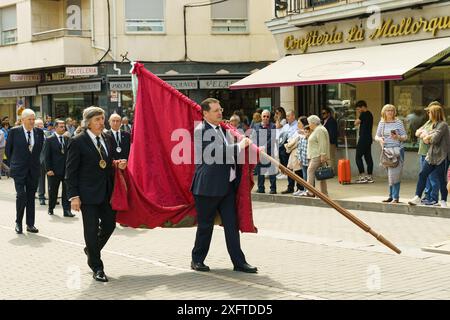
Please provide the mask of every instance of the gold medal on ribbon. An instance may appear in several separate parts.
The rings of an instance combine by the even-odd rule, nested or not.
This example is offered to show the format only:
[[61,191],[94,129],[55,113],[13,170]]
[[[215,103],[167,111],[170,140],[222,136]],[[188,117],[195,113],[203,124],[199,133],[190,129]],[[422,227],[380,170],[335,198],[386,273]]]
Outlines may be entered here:
[[28,145],[29,151],[31,153],[33,148],[32,145]]
[[106,161],[102,159],[102,160],[99,161],[99,165],[101,169],[105,169],[107,165]]

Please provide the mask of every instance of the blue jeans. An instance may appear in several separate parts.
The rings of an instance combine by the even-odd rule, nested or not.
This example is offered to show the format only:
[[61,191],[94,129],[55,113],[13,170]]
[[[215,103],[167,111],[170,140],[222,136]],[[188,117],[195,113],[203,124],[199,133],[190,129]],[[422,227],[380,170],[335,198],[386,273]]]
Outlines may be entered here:
[[[436,175],[436,171],[434,171],[427,177],[426,186],[424,190],[424,191],[426,199],[432,201],[438,201],[439,191],[439,180],[437,176]],[[421,155],[419,161],[420,159],[420,170],[422,170],[424,165],[426,155]]]
[[303,165],[302,168],[303,178],[306,182],[307,180],[307,173],[308,167]]
[[[389,186],[389,198],[391,198],[395,200],[397,200],[399,199],[400,191],[400,182],[397,183]],[[401,148],[400,151],[400,158],[403,163],[404,160],[404,148]]]
[[419,179],[416,188],[416,195],[421,197],[424,190],[426,186],[426,180],[430,175],[435,174],[438,180],[441,193],[441,200],[447,201],[448,191],[446,187],[446,178],[447,174],[446,170],[447,166],[447,160],[443,160],[439,165],[432,165],[425,161],[422,169],[419,175]]

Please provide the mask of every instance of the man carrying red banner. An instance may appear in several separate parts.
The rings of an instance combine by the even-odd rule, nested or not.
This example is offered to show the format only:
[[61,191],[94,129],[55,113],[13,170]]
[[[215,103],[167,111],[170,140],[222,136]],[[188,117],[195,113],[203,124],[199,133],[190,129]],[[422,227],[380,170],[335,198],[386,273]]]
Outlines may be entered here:
[[195,243],[192,253],[191,269],[198,271],[207,271],[211,269],[203,263],[209,251],[214,225],[214,219],[217,212],[220,214],[225,234],[227,249],[234,266],[234,270],[249,273],[257,273],[257,268],[248,264],[241,249],[236,209],[236,194],[240,180],[240,171],[237,165],[237,159],[240,151],[245,149],[252,141],[245,137],[237,144],[231,144],[227,139],[226,134],[220,125],[222,121],[222,109],[218,100],[209,97],[201,103],[204,121],[196,127],[194,134],[195,154],[195,160],[196,166],[191,188],[194,197],[197,214],[197,230]]

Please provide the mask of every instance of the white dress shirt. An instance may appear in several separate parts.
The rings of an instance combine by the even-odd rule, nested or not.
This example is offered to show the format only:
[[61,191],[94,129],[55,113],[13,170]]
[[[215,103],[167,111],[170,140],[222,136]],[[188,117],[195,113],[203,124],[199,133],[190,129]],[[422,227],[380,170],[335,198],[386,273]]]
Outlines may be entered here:
[[[121,143],[121,134],[120,129],[117,131],[116,131],[111,128],[111,131],[113,135],[114,140],[119,144]],[[117,141],[117,137],[116,135],[118,132],[118,137],[119,141]]]
[[[33,148],[35,141],[34,136],[34,132],[32,128],[30,131],[31,140],[30,142],[31,148]],[[28,131],[23,124],[22,126],[24,130],[25,140],[26,138],[27,144],[28,142],[28,133],[27,133]]]
[[[93,142],[95,147],[97,147],[97,136],[94,134],[88,129],[87,128],[87,132],[89,136]],[[100,141],[103,147],[106,154],[107,156],[108,154],[108,150],[106,146],[105,142],[102,136],[103,135],[99,135],[100,139]]]
[[[228,140],[227,138],[225,134],[224,134],[220,125],[215,125],[205,120],[213,129],[217,131],[215,127],[219,127],[220,128],[220,132],[227,147],[229,144]],[[234,181],[236,178],[236,171],[232,166],[230,169],[230,182]],[[240,147],[238,143],[238,154],[240,151]]]

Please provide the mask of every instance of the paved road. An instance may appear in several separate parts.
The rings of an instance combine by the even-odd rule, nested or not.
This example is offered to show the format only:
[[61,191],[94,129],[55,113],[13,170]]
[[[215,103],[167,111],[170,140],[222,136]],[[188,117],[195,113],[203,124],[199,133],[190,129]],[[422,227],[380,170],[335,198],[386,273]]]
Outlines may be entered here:
[[362,211],[355,214],[402,249],[403,255],[394,254],[332,209],[265,203],[254,203],[254,220],[260,231],[256,234],[245,234],[241,236],[243,249],[249,263],[258,266],[259,274],[246,274],[232,271],[232,266],[226,251],[223,230],[216,226],[209,255],[206,262],[213,270],[209,273],[200,273],[189,270],[190,254],[195,236],[195,228],[140,230],[118,227],[102,254],[110,282],[105,284],[93,281],[82,249],[84,245],[81,216],[63,219],[61,209],[56,209],[56,216],[47,216],[45,207],[37,206],[37,223],[40,233],[16,235],[14,231],[15,197],[11,180],[0,180],[0,267],[2,278],[0,282],[0,299],[258,299],[450,299],[450,256],[423,252],[420,247],[450,239],[450,220],[436,217],[422,217]]

